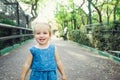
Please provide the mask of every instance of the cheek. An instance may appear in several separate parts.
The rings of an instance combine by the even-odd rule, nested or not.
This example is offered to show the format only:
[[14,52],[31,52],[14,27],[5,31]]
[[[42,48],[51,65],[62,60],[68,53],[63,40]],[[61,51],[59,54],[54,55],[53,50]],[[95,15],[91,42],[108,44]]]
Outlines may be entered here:
[[46,38],[50,38],[50,36],[48,35],[46,35]]
[[50,34],[47,34],[44,36],[49,37],[50,37]]
[[48,34],[49,38],[51,35],[52,34]]
[[34,35],[35,40],[36,39],[40,37],[38,35]]

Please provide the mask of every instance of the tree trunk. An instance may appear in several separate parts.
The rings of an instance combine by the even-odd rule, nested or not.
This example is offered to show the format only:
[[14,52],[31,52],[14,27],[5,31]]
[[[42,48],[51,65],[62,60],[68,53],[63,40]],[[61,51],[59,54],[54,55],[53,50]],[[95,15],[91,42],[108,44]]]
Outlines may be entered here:
[[114,22],[116,19],[116,9],[119,3],[119,0],[116,0],[116,2],[114,8],[114,12],[113,16],[114,18]]
[[101,11],[97,8],[99,7],[95,6],[95,4],[88,0],[91,4],[96,10],[98,14],[99,18],[99,23],[102,23],[102,18]]

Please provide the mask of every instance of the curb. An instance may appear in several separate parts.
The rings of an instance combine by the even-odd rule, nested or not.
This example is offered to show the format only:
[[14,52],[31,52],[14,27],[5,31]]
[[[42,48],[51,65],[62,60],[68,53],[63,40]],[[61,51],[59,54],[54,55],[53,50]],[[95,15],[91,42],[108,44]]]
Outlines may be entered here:
[[13,46],[7,47],[3,49],[0,50],[0,56],[4,56],[5,55],[10,51],[19,47],[22,45],[23,45],[33,39],[28,39],[30,40],[27,40],[23,42],[18,44],[14,44]]
[[105,57],[107,57],[115,61],[120,62],[120,58],[112,55],[109,53],[98,50],[94,48],[90,47],[80,44],[79,45],[79,46],[84,48],[88,50],[96,53]]

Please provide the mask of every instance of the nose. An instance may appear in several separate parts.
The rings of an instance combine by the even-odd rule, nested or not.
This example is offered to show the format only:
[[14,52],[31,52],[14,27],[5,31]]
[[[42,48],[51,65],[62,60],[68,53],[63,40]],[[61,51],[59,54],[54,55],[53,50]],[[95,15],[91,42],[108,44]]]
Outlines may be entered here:
[[44,37],[44,34],[40,34],[40,37]]

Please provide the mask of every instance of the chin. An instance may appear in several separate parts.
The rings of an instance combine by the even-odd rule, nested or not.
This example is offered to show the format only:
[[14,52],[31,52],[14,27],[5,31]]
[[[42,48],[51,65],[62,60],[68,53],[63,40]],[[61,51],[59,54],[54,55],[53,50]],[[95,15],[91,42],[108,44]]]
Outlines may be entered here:
[[39,42],[40,45],[46,45],[48,43],[44,42]]

